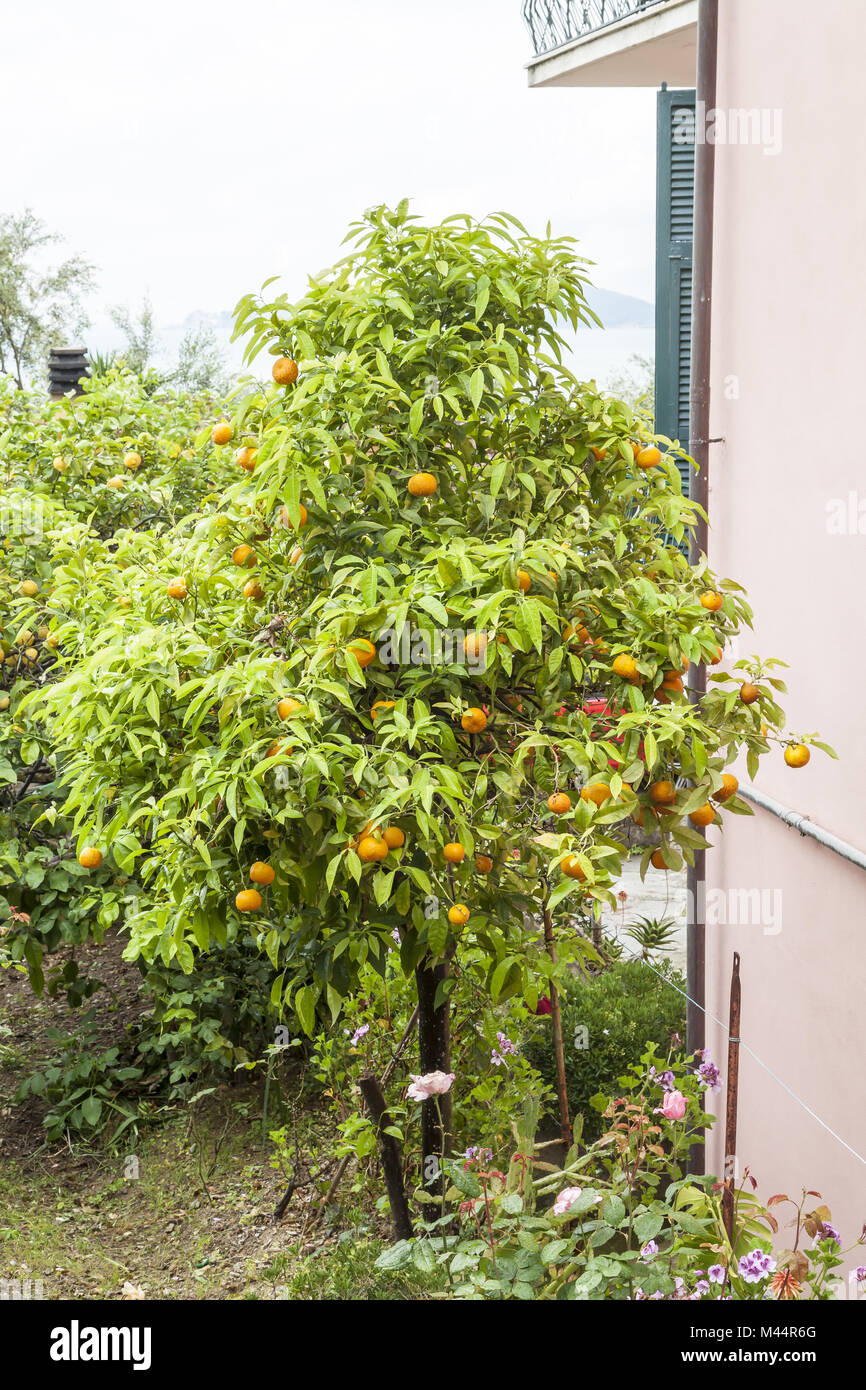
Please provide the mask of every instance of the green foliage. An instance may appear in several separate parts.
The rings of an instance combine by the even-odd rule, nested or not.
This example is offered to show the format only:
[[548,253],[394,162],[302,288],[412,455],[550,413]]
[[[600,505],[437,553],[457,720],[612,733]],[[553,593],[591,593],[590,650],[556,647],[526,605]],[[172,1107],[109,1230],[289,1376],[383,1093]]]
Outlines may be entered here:
[[143,1068],[123,1061],[118,1047],[100,1048],[92,1014],[85,1011],[75,1032],[71,1034],[55,1028],[46,1030],[46,1037],[55,1045],[55,1060],[48,1064],[41,1063],[27,1073],[19,1084],[13,1098],[16,1104],[34,1096],[47,1102],[49,1109],[43,1120],[47,1138],[55,1142],[65,1137],[91,1140],[100,1137],[114,1145],[137,1121],[137,1109],[132,1097],[144,1075]]
[[[741,748],[766,751],[760,724],[782,718],[769,693],[747,709],[732,688],[712,690],[701,706],[652,699],[666,669],[703,658],[751,616],[736,584],[726,581],[723,609],[711,616],[697,598],[715,580],[704,564],[691,568],[667,538],[684,539],[696,513],[681,491],[673,453],[652,471],[635,468],[635,449],[650,438],[645,421],[567,373],[557,323],[587,321],[583,270],[568,239],[534,239],[507,216],[422,226],[401,207],[374,210],[351,232],[356,248],[298,302],[245,298],[236,311],[250,361],[264,348],[301,362],[296,385],[250,384],[235,406],[234,442],[257,450],[253,473],[239,470],[218,505],[165,531],[116,534],[111,546],[69,547],[55,576],[64,648],[82,653],[68,675],[27,708],[46,717],[64,752],[68,815],[80,842],[99,843],[124,874],[139,874],[148,897],[132,920],[130,953],[193,973],[196,954],[241,926],[233,901],[254,859],[268,859],[277,874],[249,934],[277,972],[271,1002],[293,1013],[308,1036],[338,1016],[368,962],[382,970],[393,930],[400,934],[402,969],[454,952],[491,1003],[520,995],[531,1009],[552,974],[596,955],[586,939],[565,931],[555,970],[538,937],[524,930],[525,915],[605,902],[626,851],[613,829],[662,775],[693,782],[665,819],[664,854],[673,868],[704,844],[686,818],[720,783],[722,770]],[[609,806],[577,799],[568,819],[550,824],[547,794],[594,778],[610,784]],[[407,842],[378,865],[359,859],[356,838],[366,822],[400,827]],[[242,595],[250,574],[231,560],[240,543],[253,546],[262,599]],[[466,661],[460,644],[466,631],[489,638],[484,666]],[[634,653],[643,684],[625,684],[611,670],[622,651]],[[490,725],[479,737],[462,732],[462,714],[483,705]],[[433,498],[413,497],[406,483],[419,470],[438,479]],[[226,456],[200,431],[198,473]],[[377,646],[377,661],[362,669],[349,643],[361,637]],[[580,856],[586,883],[561,875],[558,862],[570,851]],[[441,845],[457,838],[467,850],[462,866],[445,865]],[[592,716],[583,705],[601,693],[614,701],[614,716]],[[456,901],[469,905],[470,923],[454,932],[446,910]],[[302,707],[283,724],[276,716],[277,700],[290,693]],[[165,595],[174,575],[183,575],[189,595],[181,604]],[[489,877],[473,869],[478,850],[495,860]],[[444,640],[459,644],[448,656],[424,658]],[[572,636],[585,621],[594,629],[590,641]],[[374,721],[375,701],[395,702]],[[749,813],[734,798],[724,813]]]
[[[586,1136],[595,1139],[600,1135],[604,1123],[590,1102],[595,1094],[618,1095],[617,1079],[625,1073],[636,1053],[648,1043],[664,1048],[674,1033],[685,1034],[685,999],[672,985],[684,990],[685,980],[665,962],[657,971],[638,961],[618,960],[599,974],[587,979],[575,976],[561,1005],[567,1085],[571,1114],[583,1115]],[[555,1063],[550,1034],[550,1018],[540,1020],[534,1039],[527,1045],[527,1056],[550,1087],[555,1084]]]
[[[768,1299],[773,1262],[769,1257],[778,1222],[771,1209],[784,1202],[795,1207],[793,1249],[777,1252],[780,1269],[797,1278],[801,1298],[826,1299],[838,1293],[842,1251],[825,1226],[831,1214],[824,1206],[809,1210],[809,1192],[798,1202],[780,1193],[764,1205],[753,1197],[746,1177],[733,1193],[733,1227],[730,1239],[723,1218],[720,1185],[713,1176],[687,1177],[683,1168],[697,1129],[713,1124],[714,1116],[704,1117],[701,1088],[687,1060],[649,1048],[626,1069],[616,1088],[620,1098],[598,1097],[597,1106],[606,1130],[595,1143],[585,1145],[579,1133],[560,1170],[535,1157],[530,1140],[519,1145],[506,1172],[494,1168],[483,1153],[447,1164],[446,1208],[420,1192],[428,1218],[418,1238],[397,1242],[378,1257],[377,1268],[404,1277],[409,1269],[447,1284],[447,1296],[461,1300],[584,1301],[644,1299]],[[676,1119],[665,1116],[660,1074],[669,1072],[684,1113]],[[749,1253],[763,1255],[768,1269],[757,1277],[745,1277],[739,1261]],[[526,1106],[524,1121],[532,1121],[532,1106]]]

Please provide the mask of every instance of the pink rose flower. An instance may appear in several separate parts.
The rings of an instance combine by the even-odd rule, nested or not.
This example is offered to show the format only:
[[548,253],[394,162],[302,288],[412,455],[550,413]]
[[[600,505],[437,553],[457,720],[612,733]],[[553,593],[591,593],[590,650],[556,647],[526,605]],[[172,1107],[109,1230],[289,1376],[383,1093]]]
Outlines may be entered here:
[[581,1196],[582,1189],[578,1187],[571,1187],[562,1190],[558,1195],[554,1204],[553,1211],[555,1215],[562,1215],[566,1214],[575,1201]]
[[668,1119],[673,1121],[680,1120],[685,1116],[687,1106],[686,1098],[676,1089],[665,1094],[660,1112]]
[[453,1082],[456,1078],[454,1073],[447,1074],[439,1070],[423,1075],[412,1074],[412,1083],[407,1090],[407,1098],[419,1101],[425,1101],[436,1095],[442,1095],[449,1091]]

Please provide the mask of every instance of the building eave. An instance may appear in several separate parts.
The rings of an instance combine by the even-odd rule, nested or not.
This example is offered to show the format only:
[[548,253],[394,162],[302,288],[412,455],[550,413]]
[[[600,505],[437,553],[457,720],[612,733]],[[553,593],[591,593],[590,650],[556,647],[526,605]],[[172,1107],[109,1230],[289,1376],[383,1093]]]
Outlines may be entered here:
[[637,13],[536,57],[526,64],[529,86],[534,87],[580,86],[585,87],[658,87],[664,82],[673,87],[694,87],[696,71],[698,0],[667,0],[666,4],[650,11]]

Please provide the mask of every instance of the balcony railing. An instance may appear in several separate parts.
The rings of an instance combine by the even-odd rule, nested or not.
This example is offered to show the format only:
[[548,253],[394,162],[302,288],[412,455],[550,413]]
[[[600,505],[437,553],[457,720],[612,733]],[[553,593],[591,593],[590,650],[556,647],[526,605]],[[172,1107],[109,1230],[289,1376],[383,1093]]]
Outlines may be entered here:
[[647,9],[660,7],[668,0],[523,0],[523,17],[532,38],[536,55],[543,54],[583,36]]

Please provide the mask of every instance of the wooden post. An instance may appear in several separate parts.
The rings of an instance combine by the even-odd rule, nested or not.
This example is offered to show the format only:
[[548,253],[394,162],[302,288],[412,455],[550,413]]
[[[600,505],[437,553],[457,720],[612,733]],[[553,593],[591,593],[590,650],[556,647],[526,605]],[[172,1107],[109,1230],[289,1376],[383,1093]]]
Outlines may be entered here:
[[367,1071],[361,1077],[358,1083],[369,1113],[377,1128],[383,1174],[393,1222],[395,1240],[410,1239],[414,1233],[403,1181],[401,1151],[396,1139],[384,1131],[392,1122],[388,1114],[384,1097],[375,1076]]
[[[450,1072],[450,1010],[447,998],[436,1008],[435,998],[439,983],[448,977],[449,969],[447,961],[433,966],[429,956],[417,966],[419,1063],[421,1075],[435,1071]],[[421,1126],[422,1148],[422,1186],[426,1192],[442,1194],[441,1156],[449,1152],[451,1129],[451,1095],[447,1093],[422,1103]]]
[[[551,978],[550,987],[551,1015],[556,1069],[556,1085],[559,1108],[561,1138],[567,1152],[572,1143],[572,1131],[569,1112],[560,1008],[558,991],[555,984]],[[556,962],[552,917],[545,902],[543,909],[544,937],[547,951],[552,963]]]
[[724,1221],[729,1240],[733,1243],[736,1144],[737,1140],[738,1066],[740,1034],[741,988],[739,972],[740,954],[734,951],[730,991],[725,1132],[724,1183],[722,1202]]

